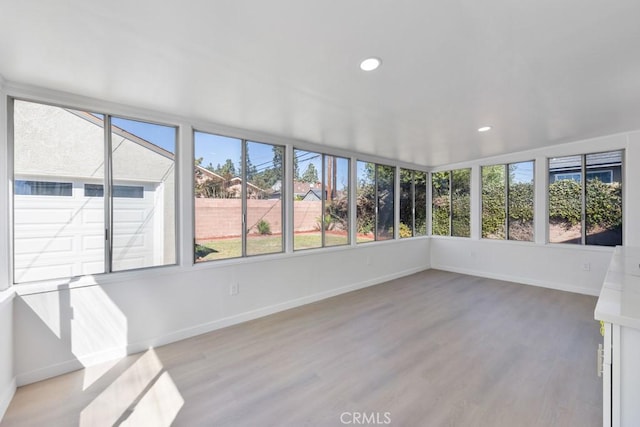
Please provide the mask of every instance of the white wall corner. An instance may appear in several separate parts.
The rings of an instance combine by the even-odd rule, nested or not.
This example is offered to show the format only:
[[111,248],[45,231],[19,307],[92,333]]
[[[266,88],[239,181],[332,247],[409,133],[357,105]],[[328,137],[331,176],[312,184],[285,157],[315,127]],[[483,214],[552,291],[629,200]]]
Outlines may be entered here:
[[17,389],[15,377],[3,390],[0,390],[0,421],[2,420],[14,396]]
[[490,272],[484,270],[467,268],[461,268],[455,265],[433,265],[432,268],[434,269],[472,276],[508,282],[516,284],[533,286],[538,287],[592,296],[599,296],[599,290],[584,286],[567,283],[551,281],[535,278]]

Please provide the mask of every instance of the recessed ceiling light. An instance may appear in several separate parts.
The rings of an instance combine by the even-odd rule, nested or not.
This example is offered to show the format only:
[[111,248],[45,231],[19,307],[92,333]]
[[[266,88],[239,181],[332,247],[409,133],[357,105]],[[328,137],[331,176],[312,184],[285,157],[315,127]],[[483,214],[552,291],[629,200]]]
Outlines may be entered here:
[[381,60],[378,58],[374,57],[370,57],[362,61],[360,65],[360,68],[365,71],[372,71],[378,68],[381,64]]
[[479,128],[478,127],[478,132],[486,132],[492,129],[492,127],[490,126],[484,126]]

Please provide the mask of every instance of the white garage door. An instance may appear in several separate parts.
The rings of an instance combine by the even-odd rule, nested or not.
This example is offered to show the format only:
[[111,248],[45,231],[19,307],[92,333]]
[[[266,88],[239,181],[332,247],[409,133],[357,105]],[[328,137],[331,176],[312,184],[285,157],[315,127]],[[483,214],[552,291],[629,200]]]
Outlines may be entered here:
[[[70,180],[65,182],[63,177],[58,183],[26,178],[17,178],[14,202],[14,279],[16,283],[101,273],[105,272],[105,238],[103,189],[99,184]],[[163,218],[154,218],[155,184],[128,183],[114,188],[114,216],[113,271],[143,267],[154,264],[154,223]]]

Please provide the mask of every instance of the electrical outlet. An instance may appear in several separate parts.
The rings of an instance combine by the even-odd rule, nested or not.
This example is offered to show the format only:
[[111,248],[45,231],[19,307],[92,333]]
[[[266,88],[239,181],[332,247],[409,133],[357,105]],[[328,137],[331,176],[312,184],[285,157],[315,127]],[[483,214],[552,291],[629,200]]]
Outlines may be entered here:
[[589,264],[588,262],[583,264],[583,271],[590,271],[590,262]]
[[229,291],[229,293],[231,296],[238,295],[239,293],[239,283],[236,282],[236,283],[231,284]]

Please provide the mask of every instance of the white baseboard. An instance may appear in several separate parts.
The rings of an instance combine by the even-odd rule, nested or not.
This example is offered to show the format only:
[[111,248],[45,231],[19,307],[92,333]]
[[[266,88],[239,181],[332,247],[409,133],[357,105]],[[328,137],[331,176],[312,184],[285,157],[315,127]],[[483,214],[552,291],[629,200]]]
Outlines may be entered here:
[[72,359],[17,375],[16,380],[17,386],[22,386],[75,371],[90,366],[127,356],[126,348],[113,348],[82,357],[81,359]]
[[114,348],[88,355],[80,359],[74,359],[27,372],[19,374],[16,379],[16,383],[20,386],[50,378],[90,366],[144,351],[152,347],[157,347],[237,324],[263,317],[279,312],[311,303],[356,290],[372,286],[429,269],[429,266],[421,266],[349,285],[287,301],[194,326],[149,339],[128,344],[125,348]]
[[541,287],[564,291],[594,296],[599,296],[599,290],[561,283],[538,280],[518,276],[490,273],[485,271],[461,268],[448,265],[432,265],[431,268],[446,271],[480,277],[517,283],[521,284]]
[[242,313],[173,332],[169,334],[149,340],[130,344],[127,348],[127,354],[133,354],[145,350],[151,347],[155,347],[175,342],[223,328],[252,320],[322,300],[335,296],[379,284],[426,270],[429,267],[419,267],[387,275],[319,293],[310,295],[281,303]]
[[7,386],[5,390],[2,390],[2,393],[0,395],[0,421],[2,420],[15,394],[17,386],[14,378]]

